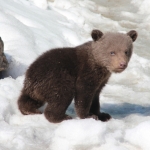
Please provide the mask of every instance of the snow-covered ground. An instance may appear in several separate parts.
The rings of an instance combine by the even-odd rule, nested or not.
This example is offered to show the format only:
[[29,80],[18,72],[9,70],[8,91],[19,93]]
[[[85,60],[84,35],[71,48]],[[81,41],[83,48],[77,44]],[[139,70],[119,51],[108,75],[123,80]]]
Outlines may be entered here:
[[[10,64],[8,70],[3,73],[3,79],[0,80],[0,150],[150,150],[150,62],[150,0],[128,0],[124,1],[116,0],[54,0],[0,0],[0,33],[5,45],[5,53]],[[70,106],[67,111],[74,119],[57,124],[50,123],[45,119],[44,115],[33,115],[23,116],[19,111],[17,105],[17,99],[23,86],[24,74],[27,68],[35,58],[45,51],[54,47],[75,46],[85,42],[91,40],[90,34],[91,30],[97,28],[104,32],[109,31],[126,32],[132,29],[138,31],[138,38],[134,45],[134,53],[127,69],[122,74],[114,74],[100,96],[101,100],[101,110],[109,113],[114,118],[107,122],[96,121],[92,119],[78,119],[75,113],[73,103]]]

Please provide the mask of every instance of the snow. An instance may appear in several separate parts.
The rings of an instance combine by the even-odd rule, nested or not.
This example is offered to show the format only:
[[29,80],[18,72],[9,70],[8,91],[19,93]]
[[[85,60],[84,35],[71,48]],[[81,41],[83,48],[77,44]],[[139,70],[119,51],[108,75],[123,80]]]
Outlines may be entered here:
[[[5,53],[9,62],[9,66],[8,70],[3,72],[3,79],[0,80],[0,150],[76,150],[109,150],[150,150],[150,145],[149,139],[150,135],[150,49],[149,51],[150,44],[150,1],[146,0],[132,0],[120,1],[116,0],[112,1],[108,0],[50,0],[0,0],[0,33],[5,45]],[[101,111],[108,112],[113,118],[107,122],[96,121],[92,119],[87,119],[81,120],[76,116],[73,102],[68,108],[67,113],[73,117],[73,120],[66,121],[56,124],[48,122],[43,115],[31,115],[25,116],[20,113],[17,106],[17,101],[23,84],[24,74],[29,65],[42,53],[47,50],[56,47],[76,46],[87,41],[91,40],[90,34],[91,30],[97,28],[104,32],[108,31],[127,32],[134,28],[138,33],[138,38],[134,45],[134,52],[128,67],[122,74],[113,74],[109,82],[104,89],[100,97],[101,101]]]

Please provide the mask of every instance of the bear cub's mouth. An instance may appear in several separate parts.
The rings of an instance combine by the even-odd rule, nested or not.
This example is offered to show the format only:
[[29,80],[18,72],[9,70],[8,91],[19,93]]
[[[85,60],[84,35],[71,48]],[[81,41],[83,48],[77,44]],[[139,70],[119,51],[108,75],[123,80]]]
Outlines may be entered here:
[[114,71],[119,73],[124,71],[127,67],[120,67],[116,69],[116,70]]

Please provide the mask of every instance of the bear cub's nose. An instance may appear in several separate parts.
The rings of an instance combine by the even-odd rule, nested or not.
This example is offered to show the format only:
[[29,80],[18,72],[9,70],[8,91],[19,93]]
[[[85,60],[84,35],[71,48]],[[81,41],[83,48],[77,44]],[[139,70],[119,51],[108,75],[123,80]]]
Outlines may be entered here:
[[121,68],[126,68],[127,67],[127,63],[125,62],[121,62],[120,65]]

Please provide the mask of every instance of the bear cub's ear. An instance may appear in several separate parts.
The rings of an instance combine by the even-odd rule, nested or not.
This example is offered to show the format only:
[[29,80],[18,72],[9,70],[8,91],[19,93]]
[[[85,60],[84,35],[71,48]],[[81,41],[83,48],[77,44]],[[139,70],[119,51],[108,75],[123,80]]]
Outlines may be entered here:
[[132,30],[128,32],[127,35],[130,36],[133,42],[135,41],[138,35],[136,31],[134,30]]
[[93,40],[96,41],[100,39],[103,35],[103,33],[99,30],[93,30],[91,34]]

